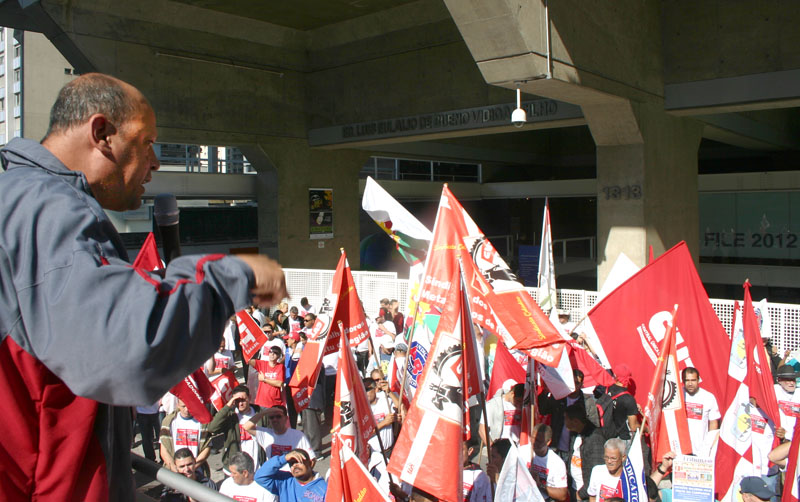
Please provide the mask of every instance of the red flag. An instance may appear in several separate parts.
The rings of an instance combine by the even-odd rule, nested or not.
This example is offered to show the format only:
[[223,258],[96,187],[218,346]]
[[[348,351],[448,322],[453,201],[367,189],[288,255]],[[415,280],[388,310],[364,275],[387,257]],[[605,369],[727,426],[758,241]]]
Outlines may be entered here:
[[[534,349],[529,351],[530,356],[548,366],[557,366],[561,354],[563,338],[515,276],[502,258],[445,184],[440,205],[444,206],[441,214],[442,224],[437,226],[448,246],[455,246],[462,257],[466,285],[470,300],[470,308],[474,320],[500,337],[508,347],[521,350]],[[433,251],[438,251],[437,246],[440,242],[434,234]]]
[[690,454],[692,450],[687,418],[683,398],[683,388],[677,376],[677,358],[675,350],[675,317],[678,310],[676,305],[665,336],[660,348],[658,361],[651,384],[649,388],[648,397],[643,413],[650,427],[651,443],[656,446],[653,458],[655,464],[663,458],[663,454],[671,451],[677,454]]
[[[377,427],[358,368],[348,343],[340,343],[339,356],[335,388],[332,430],[336,433],[335,437],[345,442],[363,463],[369,463],[370,451],[368,440],[377,433]],[[339,328],[343,329],[340,321]]]
[[416,486],[445,502],[462,502],[462,452],[465,363],[463,349],[464,323],[470,323],[457,267],[446,281],[450,286],[444,291],[445,297],[442,301],[450,307],[442,314],[434,337],[418,390],[415,395],[395,446],[387,470],[412,486]]
[[753,353],[753,357],[748,357],[748,366],[747,383],[751,397],[756,399],[758,405],[775,424],[780,424],[780,419],[776,395],[774,389],[774,382],[769,362],[769,357],[761,339],[759,324],[754,311],[750,290],[750,281],[744,283],[744,301],[743,324],[746,349],[748,356]]
[[347,334],[350,345],[356,345],[368,337],[369,332],[363,310],[344,250],[343,249],[328,292],[325,297],[289,385],[298,413],[307,407],[319,374],[323,357],[338,350],[340,333],[332,327],[341,320]]
[[267,337],[255,321],[245,309],[236,313],[238,330],[240,335],[240,342],[244,363],[247,364],[250,360],[267,341]]
[[575,341],[568,341],[570,363],[573,367],[581,370],[584,374],[583,387],[593,387],[597,385],[602,385],[607,388],[614,384],[615,380],[594,358],[591,354],[590,354]]
[[498,391],[502,389],[504,384],[510,381],[516,384],[525,382],[526,378],[526,367],[528,356],[521,352],[514,351],[522,357],[516,358],[505,346],[499,339],[495,350],[495,354],[489,386],[488,397],[490,400]]
[[413,338],[410,342],[407,366],[408,377],[405,391],[413,397],[420,372],[414,370],[424,366],[430,346],[431,334],[423,322],[427,316],[439,315],[447,309],[446,301],[455,272],[458,268],[457,259],[461,258],[473,321],[499,336],[508,347],[526,350],[530,356],[550,366],[557,366],[563,350],[563,339],[512,272],[499,254],[445,185],[441,197],[432,239],[421,282],[416,323]]
[[364,465],[348,446],[347,442],[337,437],[339,433],[334,433],[332,437],[330,472],[325,500],[331,502],[388,502],[392,500],[379,486],[374,478],[366,469]]
[[721,347],[728,347],[729,338],[712,307],[698,275],[686,244],[681,242],[645,267],[610,293],[589,312],[586,330],[588,337],[593,329],[600,342],[592,347],[599,353],[603,353],[611,364],[625,363],[630,367],[636,384],[635,395],[637,402],[642,406],[646,405],[648,386],[653,378],[660,344],[665,336],[674,304],[680,304],[681,314],[676,323],[676,352],[678,356],[678,372],[689,365],[699,370],[704,388],[716,396],[723,396],[725,388],[726,358],[719,356]]
[[159,270],[165,268],[158,251],[153,232],[150,232],[144,242],[133,263],[133,268],[141,268],[150,271]]
[[[792,441],[788,455],[785,480],[781,500],[783,502],[796,502],[800,499],[797,480],[800,473],[798,470],[798,450],[800,450],[800,441]],[[794,438],[800,437],[800,420],[796,420],[794,428]]]
[[211,402],[217,411],[221,410],[230,399],[232,394],[232,391],[239,383],[235,375],[233,370],[229,370],[219,375],[210,382],[215,389],[210,398]]
[[[716,487],[736,487],[741,476],[750,474],[753,470],[753,453],[750,411],[751,405],[750,398],[755,398],[757,405],[774,424],[780,424],[778,409],[768,357],[762,343],[749,289],[751,285],[747,281],[744,285],[744,301],[741,327],[732,332],[728,374],[728,386],[721,426],[715,466]],[[720,488],[718,495],[719,500],[727,501],[734,499],[735,495],[733,488]]]
[[209,381],[202,369],[197,369],[169,391],[182,400],[192,415],[196,419],[201,423],[208,423],[213,419],[205,405],[210,402],[211,397],[215,390]]

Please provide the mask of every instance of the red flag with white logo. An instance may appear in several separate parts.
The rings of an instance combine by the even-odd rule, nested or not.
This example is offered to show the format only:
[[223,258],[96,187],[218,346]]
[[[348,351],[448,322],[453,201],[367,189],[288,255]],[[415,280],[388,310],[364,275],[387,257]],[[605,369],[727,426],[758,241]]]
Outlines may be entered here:
[[240,337],[240,344],[245,365],[256,354],[267,341],[267,337],[255,321],[245,309],[236,313],[237,325]]
[[354,346],[369,337],[369,332],[361,303],[356,290],[354,281],[345,253],[343,249],[328,292],[323,301],[289,385],[298,413],[307,407],[319,375],[323,357],[338,350],[340,333],[335,327],[337,322],[342,321],[349,345]]
[[206,407],[207,403],[211,402],[211,397],[215,390],[202,369],[198,369],[189,375],[171,389],[170,392],[182,400],[193,417],[203,424],[208,423],[212,420],[212,416]]
[[153,232],[150,232],[144,242],[133,263],[133,268],[140,268],[149,271],[153,271],[160,270],[165,268],[164,264],[160,257]]
[[761,340],[759,327],[753,307],[749,288],[751,284],[747,281],[744,285],[744,300],[741,329],[737,328],[732,332],[730,355],[728,369],[728,390],[720,410],[725,410],[720,428],[719,442],[716,455],[715,474],[719,500],[726,502],[736,497],[736,489],[742,476],[753,474],[753,440],[750,398],[754,398],[758,407],[775,424],[780,423],[777,401],[768,356]]
[[666,334],[674,305],[679,303],[681,312],[675,324],[676,352],[678,359],[678,372],[689,366],[698,368],[702,381],[702,387],[716,396],[723,396],[725,392],[727,361],[719,355],[720,348],[729,346],[729,338],[713,309],[695,268],[693,260],[685,242],[681,242],[646,266],[610,293],[589,312],[585,330],[595,332],[611,365],[626,363],[631,370],[635,387],[634,395],[640,406],[646,406],[648,386],[652,381],[661,344]]
[[405,391],[412,397],[416,390],[421,368],[425,366],[433,332],[425,322],[426,316],[436,316],[447,310],[448,291],[453,287],[451,280],[458,267],[457,258],[461,257],[472,320],[501,338],[507,347],[526,351],[530,356],[548,366],[557,366],[563,352],[564,340],[536,303],[526,291],[500,255],[445,185],[441,197],[432,239],[421,282],[417,314],[407,362],[408,377]]
[[[377,431],[376,421],[372,412],[362,380],[353,355],[347,343],[340,343],[339,358],[336,379],[332,425],[332,431],[336,432],[336,440],[343,440],[363,463],[369,463],[370,451],[368,441]],[[383,445],[388,448],[392,445]]]
[[676,305],[665,336],[659,351],[658,362],[649,388],[648,397],[643,413],[649,425],[651,433],[651,443],[655,445],[654,463],[658,463],[663,457],[664,453],[671,451],[677,454],[687,455],[692,453],[691,442],[688,426],[688,421],[683,399],[683,389],[677,374],[677,357],[675,351],[675,319],[678,306]]
[[[800,470],[798,470],[798,452],[800,449],[800,441],[792,441],[791,444],[787,461],[786,473],[781,502],[797,502],[800,498],[797,479],[800,475]],[[794,428],[794,433],[793,437],[797,438],[800,437],[800,420],[796,420]]]
[[445,281],[451,286],[443,292],[445,296],[443,300],[449,307],[442,315],[433,339],[425,368],[388,466],[388,471],[402,480],[427,492],[446,502],[462,502],[462,452],[464,405],[464,393],[466,374],[463,345],[464,341],[464,322],[469,323],[468,311],[462,291],[458,267]]
[[225,372],[217,376],[212,380],[210,382],[215,389],[210,398],[212,404],[217,411],[221,410],[230,399],[234,388],[239,385],[239,383],[232,369]]

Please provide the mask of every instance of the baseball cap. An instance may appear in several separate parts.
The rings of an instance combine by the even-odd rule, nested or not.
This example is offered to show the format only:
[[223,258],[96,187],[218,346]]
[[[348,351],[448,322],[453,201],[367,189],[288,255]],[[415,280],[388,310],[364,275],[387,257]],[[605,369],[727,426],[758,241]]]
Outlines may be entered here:
[[763,500],[767,500],[776,495],[759,476],[748,476],[743,478],[740,483],[740,489],[742,493],[749,493]]
[[290,333],[292,334],[288,334],[282,337],[285,340],[292,339],[296,341],[300,341],[301,338],[300,337],[298,333]]

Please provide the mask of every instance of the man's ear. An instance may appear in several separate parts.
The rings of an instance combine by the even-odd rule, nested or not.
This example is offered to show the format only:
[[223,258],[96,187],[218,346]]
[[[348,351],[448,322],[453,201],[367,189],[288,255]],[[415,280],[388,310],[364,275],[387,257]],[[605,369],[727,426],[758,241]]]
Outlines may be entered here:
[[106,155],[111,155],[111,149],[109,141],[109,137],[116,133],[116,129],[113,124],[109,121],[105,115],[101,114],[94,114],[89,119],[89,124],[92,144],[103,153]]

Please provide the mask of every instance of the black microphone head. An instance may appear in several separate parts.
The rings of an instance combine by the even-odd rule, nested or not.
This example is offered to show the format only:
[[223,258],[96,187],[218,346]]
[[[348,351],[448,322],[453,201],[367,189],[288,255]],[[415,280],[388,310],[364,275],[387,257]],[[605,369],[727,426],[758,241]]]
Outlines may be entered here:
[[174,194],[167,193],[157,194],[154,200],[154,210],[153,214],[158,226],[166,226],[177,225],[179,220],[179,211],[176,198]]

